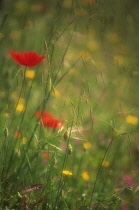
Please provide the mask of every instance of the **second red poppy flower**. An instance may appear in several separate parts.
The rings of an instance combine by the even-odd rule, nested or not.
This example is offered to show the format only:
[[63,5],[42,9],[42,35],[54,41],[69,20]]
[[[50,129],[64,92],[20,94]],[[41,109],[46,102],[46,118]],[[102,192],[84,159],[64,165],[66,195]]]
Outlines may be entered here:
[[62,122],[59,120],[50,115],[48,112],[44,111],[37,111],[36,113],[36,117],[39,117],[42,124],[42,125],[46,127],[46,126],[52,128],[60,128],[62,126]]

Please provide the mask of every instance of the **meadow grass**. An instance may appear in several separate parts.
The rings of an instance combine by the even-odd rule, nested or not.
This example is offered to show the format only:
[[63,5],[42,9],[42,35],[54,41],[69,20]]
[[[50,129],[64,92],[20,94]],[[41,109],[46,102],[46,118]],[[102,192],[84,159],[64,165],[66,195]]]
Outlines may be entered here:
[[[112,6],[109,0],[105,5],[103,1],[86,0],[74,2],[70,0],[46,2],[19,1],[13,4],[11,8],[5,6],[2,12],[0,26],[1,61],[0,98],[0,175],[1,179],[0,186],[0,209],[57,209],[61,210],[72,209],[109,209],[117,210],[138,209],[138,175],[139,171],[138,164],[138,81],[137,52],[135,46],[138,39],[133,39],[133,46],[129,41],[136,32],[136,27],[131,27],[134,20],[128,10],[126,15],[124,0],[120,4],[114,1]],[[17,64],[10,55],[9,50],[17,52],[36,52],[47,57],[34,67],[28,67]],[[61,123],[59,127],[52,127],[48,123],[44,124],[36,114],[40,110],[48,112]],[[111,10],[111,6],[115,12],[115,18]]]

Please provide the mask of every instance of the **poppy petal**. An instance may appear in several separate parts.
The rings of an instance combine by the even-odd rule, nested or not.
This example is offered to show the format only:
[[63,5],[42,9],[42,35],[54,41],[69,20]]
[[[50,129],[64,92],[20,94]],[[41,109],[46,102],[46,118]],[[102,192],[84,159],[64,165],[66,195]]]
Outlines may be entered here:
[[37,111],[36,113],[36,117],[41,117],[42,113],[42,111]]
[[13,52],[11,49],[10,53],[11,57],[18,63],[25,66],[30,67],[32,67],[36,65],[47,56],[40,56],[38,55],[34,52],[29,52],[25,53]]
[[37,111],[36,113],[36,117],[39,117],[42,124],[42,125],[46,127],[46,126],[52,128],[60,128],[62,126],[62,122],[59,120],[55,118],[47,112],[46,111],[42,112],[43,111]]
[[47,125],[48,127],[55,128],[60,128],[62,124],[60,120],[53,118],[54,119],[50,119],[52,120],[48,122]]

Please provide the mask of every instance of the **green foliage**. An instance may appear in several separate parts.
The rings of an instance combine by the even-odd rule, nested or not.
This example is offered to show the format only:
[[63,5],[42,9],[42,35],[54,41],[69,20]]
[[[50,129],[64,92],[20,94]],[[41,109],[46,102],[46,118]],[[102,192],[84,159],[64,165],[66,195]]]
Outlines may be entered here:
[[[139,74],[138,67],[138,12],[136,0],[131,4],[129,0],[117,1],[89,0],[75,1],[71,0],[43,1],[15,1],[5,0],[1,6],[0,21],[0,35],[1,57],[0,66],[1,70],[0,85],[0,209],[58,209],[62,210],[75,209],[106,209],[115,210],[124,208],[135,209],[138,201],[138,156],[139,152],[138,141],[138,121],[139,117],[138,106],[138,78]],[[17,52],[35,52],[46,57],[41,63],[30,68],[18,65],[10,56],[9,50]],[[51,122],[45,121],[45,126],[36,113],[41,110],[50,113],[56,121],[61,123],[57,128],[52,126]]]

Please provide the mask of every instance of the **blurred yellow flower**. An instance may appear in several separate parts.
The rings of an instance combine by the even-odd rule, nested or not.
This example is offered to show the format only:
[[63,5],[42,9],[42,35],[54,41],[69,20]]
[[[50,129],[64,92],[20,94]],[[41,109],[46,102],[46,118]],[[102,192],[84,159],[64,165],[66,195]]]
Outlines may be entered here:
[[72,0],[64,0],[63,5],[64,8],[72,8]]
[[26,137],[23,137],[22,140],[23,143],[26,143],[27,139]]
[[10,113],[5,113],[5,117],[8,118],[10,117]]
[[90,51],[94,51],[98,49],[99,47],[99,43],[96,41],[90,41],[87,43],[87,47]]
[[109,33],[107,36],[107,37],[110,41],[115,43],[121,40],[120,39],[120,38],[118,34],[113,32],[114,33]]
[[114,62],[120,65],[123,65],[125,63],[124,58],[123,56],[117,55],[115,56],[114,57]]
[[126,123],[134,125],[138,124],[138,118],[132,115],[128,115],[125,120],[126,120]]
[[15,39],[19,39],[21,36],[21,32],[19,31],[13,31],[9,34],[9,38],[14,40]]
[[24,100],[25,102],[24,98],[20,98],[18,104],[16,108],[16,111],[23,112],[25,108],[24,105]]
[[89,173],[87,171],[83,171],[85,172],[82,172],[82,178],[85,180],[89,180],[90,178]]
[[19,103],[16,108],[16,111],[23,112],[25,108],[24,105],[24,104]]
[[59,98],[61,94],[60,93],[57,89],[54,88],[53,92],[52,93],[53,96],[57,98]]
[[69,72],[69,74],[76,76],[78,76],[79,72],[78,69],[74,68],[71,68]]
[[26,70],[25,77],[31,79],[33,79],[35,75],[35,71],[33,70]]
[[108,161],[104,160],[102,164],[102,166],[107,167],[109,167],[110,163]]
[[81,51],[80,54],[85,61],[89,61],[87,60],[91,59],[91,56],[89,52],[85,51]]
[[89,142],[85,142],[87,143],[83,143],[83,145],[84,149],[88,149],[91,148],[91,143]]
[[72,172],[68,171],[65,171],[65,170],[61,172],[65,175],[70,175],[68,176],[73,175]]
[[83,16],[87,15],[87,10],[83,8],[76,8],[74,11],[75,15],[79,16]]

